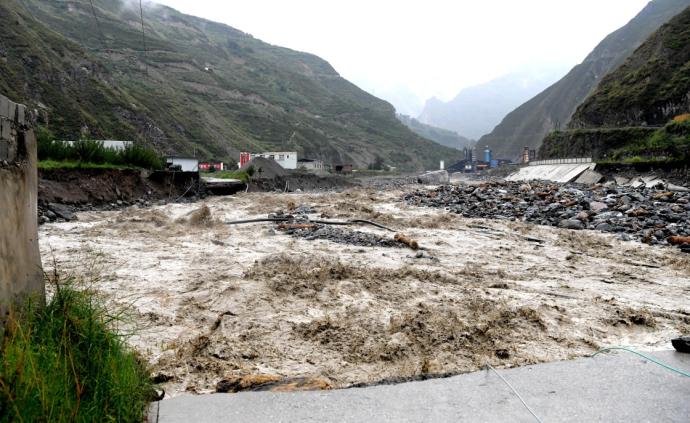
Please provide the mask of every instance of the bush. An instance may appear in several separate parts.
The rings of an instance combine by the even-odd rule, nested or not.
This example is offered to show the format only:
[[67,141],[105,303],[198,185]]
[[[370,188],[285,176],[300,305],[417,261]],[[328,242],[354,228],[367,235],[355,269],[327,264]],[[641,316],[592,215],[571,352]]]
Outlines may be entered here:
[[162,169],[164,165],[163,159],[152,149],[136,145],[132,145],[119,152],[119,160],[122,162],[114,164],[130,165],[150,169]]
[[107,164],[121,166],[130,166],[151,169],[162,169],[164,165],[163,159],[153,149],[134,144],[121,150],[104,147],[103,142],[92,140],[78,140],[71,145],[60,141],[55,141],[52,132],[40,126],[37,130],[38,157],[41,162],[50,160],[59,162],[66,161],[75,161],[80,163],[101,164]]
[[54,296],[44,309],[30,303],[18,314],[10,314],[0,348],[0,421],[101,422],[105,421],[142,422],[147,405],[153,391],[147,370],[134,353],[129,350],[121,336],[111,331],[113,319],[92,292],[76,290],[71,282],[57,286]]

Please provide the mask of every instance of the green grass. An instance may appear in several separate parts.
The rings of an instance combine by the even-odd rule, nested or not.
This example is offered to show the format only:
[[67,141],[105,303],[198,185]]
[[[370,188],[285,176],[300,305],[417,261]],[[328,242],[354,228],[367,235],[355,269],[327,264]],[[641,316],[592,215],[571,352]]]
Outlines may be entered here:
[[102,163],[102,164],[86,162],[74,161],[63,161],[47,160],[43,160],[38,162],[38,168],[47,170],[54,169],[123,169],[130,168],[129,166],[117,165],[106,163]]
[[540,158],[593,157],[598,163],[672,163],[686,161],[690,161],[690,121],[684,122],[671,122],[660,128],[597,128],[579,129],[553,132],[545,138],[539,152]]
[[681,161],[690,159],[690,122],[671,122],[664,127],[656,131],[649,137],[638,140],[618,149],[614,150],[611,155],[614,160],[618,160],[626,163],[647,162],[656,161],[660,162],[669,161]]
[[240,171],[230,171],[210,172],[206,172],[201,174],[201,176],[212,178],[227,179],[235,179],[240,180],[246,183],[250,180],[251,176],[247,171],[242,170]]
[[0,422],[142,422],[153,389],[147,370],[137,356],[126,346],[124,338],[112,331],[113,324],[120,317],[110,315],[96,295],[89,291],[77,289],[72,280],[56,285],[55,294],[44,309],[30,302],[19,313],[11,312],[0,347]]

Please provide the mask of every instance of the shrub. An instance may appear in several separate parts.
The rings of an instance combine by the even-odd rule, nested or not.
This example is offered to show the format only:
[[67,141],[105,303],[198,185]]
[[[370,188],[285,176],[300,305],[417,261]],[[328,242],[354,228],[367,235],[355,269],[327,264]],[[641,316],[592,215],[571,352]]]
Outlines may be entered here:
[[111,325],[117,318],[109,315],[103,305],[93,293],[74,289],[73,282],[57,285],[54,295],[44,309],[30,303],[19,313],[10,314],[0,348],[0,422],[18,421],[83,422],[108,421],[139,422],[143,420],[152,389],[147,370],[135,354],[129,350],[122,337],[112,331]]
[[163,159],[153,149],[135,144],[120,150],[104,147],[103,142],[92,140],[80,140],[70,144],[54,140],[52,132],[40,126],[37,130],[38,157],[41,162],[50,160],[59,162],[66,161],[75,161],[80,163],[103,164],[138,167],[150,169],[162,169],[164,165]]
[[115,163],[118,164],[129,165],[151,169],[160,169],[164,167],[163,159],[152,149],[136,145],[132,145],[119,152],[121,163]]
[[673,120],[673,122],[677,123],[681,123],[685,122],[690,121],[690,113],[686,113],[674,117]]

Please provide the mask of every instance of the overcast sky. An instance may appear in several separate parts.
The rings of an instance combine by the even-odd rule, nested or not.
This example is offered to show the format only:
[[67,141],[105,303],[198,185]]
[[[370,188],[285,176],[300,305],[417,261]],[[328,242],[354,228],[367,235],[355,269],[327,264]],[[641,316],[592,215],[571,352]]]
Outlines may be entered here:
[[342,1],[296,0],[256,0],[234,1],[202,0],[154,0],[186,13],[225,23],[270,43],[316,54],[330,62],[342,76],[371,92],[382,95],[392,90],[407,90],[423,100],[433,96],[448,100],[462,88],[478,84],[526,67],[578,64],[608,34],[625,24],[644,7],[648,0],[416,0],[354,0]]

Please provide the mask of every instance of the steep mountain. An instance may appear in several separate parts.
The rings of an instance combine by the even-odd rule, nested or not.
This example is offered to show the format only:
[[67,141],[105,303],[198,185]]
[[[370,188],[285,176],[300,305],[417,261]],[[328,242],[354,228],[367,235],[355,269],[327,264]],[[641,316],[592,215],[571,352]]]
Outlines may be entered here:
[[545,158],[581,155],[618,161],[675,161],[687,163],[690,158],[690,6],[662,27],[646,41],[618,68],[607,75],[573,115],[569,130],[551,133],[545,139],[540,149],[540,156]]
[[24,102],[40,110],[50,128],[62,138],[75,138],[85,131],[98,138],[127,138],[146,142],[166,153],[191,154],[235,161],[240,150],[295,150],[303,156],[364,166],[381,156],[387,163],[406,169],[436,166],[436,161],[458,153],[415,135],[399,122],[391,105],[368,94],[344,79],[325,61],[315,56],[267,44],[229,26],[182,14],[170,8],[145,1],[143,10],[144,32],[137,2],[126,0],[94,0],[92,4],[79,0],[2,0],[0,8],[0,90],[17,101]]
[[454,98],[448,102],[444,102],[436,98],[428,99],[418,119],[422,123],[454,131],[467,137],[477,139],[488,133],[511,111],[556,81],[565,74],[567,70],[559,67],[533,69],[516,72],[477,86],[464,89]]
[[594,92],[579,106],[572,119],[570,127],[612,127],[664,125],[676,116],[690,112],[690,6],[665,24],[628,58],[625,63],[605,77]]
[[494,151],[497,157],[518,159],[525,145],[535,149],[540,145],[544,137],[549,131],[568,124],[575,110],[597,85],[605,75],[622,64],[628,56],[662,25],[690,5],[690,0],[653,0],[634,18],[626,25],[608,36],[588,55],[582,63],[574,68],[562,79],[506,116],[494,130],[479,141],[480,145],[489,145]]
[[460,150],[469,147],[473,147],[475,142],[452,131],[424,124],[409,116],[401,114],[396,114],[399,120],[414,132],[422,137],[433,141],[444,146]]

